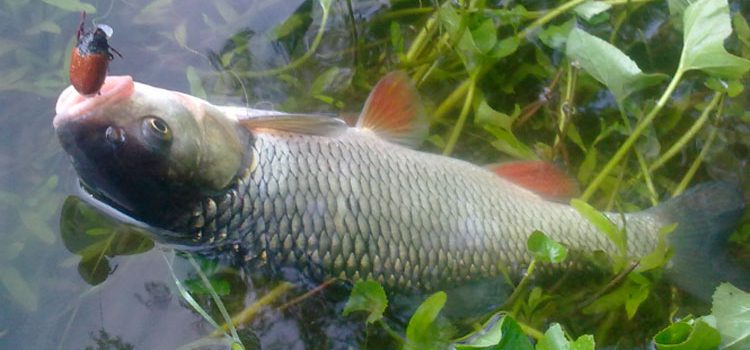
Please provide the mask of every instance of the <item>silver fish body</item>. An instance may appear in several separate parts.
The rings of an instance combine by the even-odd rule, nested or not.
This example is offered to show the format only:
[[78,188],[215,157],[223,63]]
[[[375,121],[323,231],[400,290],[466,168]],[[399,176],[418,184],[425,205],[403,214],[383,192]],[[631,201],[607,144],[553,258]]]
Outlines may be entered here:
[[[503,270],[514,271],[531,259],[526,247],[527,237],[535,230],[540,230],[571,248],[589,251],[598,250],[616,253],[614,244],[570,206],[545,200],[532,192],[517,186],[487,170],[464,161],[416,151],[385,142],[368,130],[350,129],[339,137],[305,136],[286,133],[258,133],[254,144],[258,157],[257,166],[246,174],[230,194],[204,200],[197,204],[195,209],[172,224],[170,230],[190,232],[197,241],[220,241],[238,234],[253,252],[273,265],[298,267],[315,276],[353,279],[370,278],[395,288],[433,289],[465,281],[499,276]],[[624,215],[629,234],[629,253],[635,256],[645,255],[656,246],[658,229],[665,224],[654,214],[644,213]],[[613,220],[620,221],[620,214],[609,214]]]

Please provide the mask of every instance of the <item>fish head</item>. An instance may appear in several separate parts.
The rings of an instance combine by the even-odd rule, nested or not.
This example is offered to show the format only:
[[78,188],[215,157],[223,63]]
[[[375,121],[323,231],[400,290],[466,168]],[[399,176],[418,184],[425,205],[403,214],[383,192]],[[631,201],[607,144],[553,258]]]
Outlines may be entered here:
[[125,213],[148,222],[169,211],[172,207],[184,205],[191,200],[220,192],[228,187],[250,162],[253,153],[249,151],[252,134],[208,102],[191,96],[134,82],[130,76],[114,76],[107,78],[99,94],[92,96],[82,96],[72,86],[63,91],[58,100],[53,125],[63,148],[70,156],[84,188],[99,199]]

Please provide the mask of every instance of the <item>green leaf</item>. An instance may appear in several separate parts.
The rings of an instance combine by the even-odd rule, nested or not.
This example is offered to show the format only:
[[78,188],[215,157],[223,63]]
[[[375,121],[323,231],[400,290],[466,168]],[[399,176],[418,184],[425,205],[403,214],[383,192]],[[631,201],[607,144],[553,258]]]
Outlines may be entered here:
[[559,263],[565,260],[567,253],[567,248],[559,243],[553,240],[543,233],[543,232],[536,230],[529,237],[527,241],[527,248],[535,257],[537,259],[544,262]]
[[596,16],[601,14],[610,9],[612,5],[610,4],[599,1],[587,1],[582,4],[575,7],[574,12],[580,17],[589,22]]
[[67,11],[76,12],[80,12],[84,11],[88,14],[92,14],[96,13],[96,9],[94,6],[87,3],[83,3],[77,0],[43,0],[43,2]]
[[560,25],[550,25],[546,26],[543,30],[541,30],[538,36],[541,41],[546,45],[551,48],[557,50],[562,50],[566,43],[568,37],[576,22],[574,18]]
[[489,19],[484,20],[478,27],[471,30],[471,35],[475,46],[479,52],[483,54],[487,54],[494,47],[497,42],[497,35],[495,27],[493,21]]
[[583,184],[588,182],[593,174],[597,164],[597,159],[598,153],[596,148],[592,146],[588,150],[584,159],[579,168],[577,176],[578,181]]
[[674,231],[677,227],[677,223],[674,223],[660,228],[658,235],[658,239],[657,244],[653,251],[641,258],[636,271],[641,272],[664,266],[669,260],[671,256],[670,251],[670,247],[667,240],[667,235]]
[[367,323],[372,323],[382,318],[383,313],[387,307],[388,301],[383,287],[377,281],[368,280],[366,281],[359,281],[355,283],[349,298],[343,310],[343,316],[348,316],[351,312],[360,311],[368,312]]
[[202,81],[196,69],[192,66],[188,66],[186,70],[186,78],[188,81],[190,88],[191,94],[195,96],[203,99],[207,99],[207,94],[203,86]]
[[482,98],[477,107],[475,114],[475,123],[480,126],[491,125],[499,127],[505,130],[511,130],[515,117],[512,117],[504,113],[497,111],[490,106],[484,98]]
[[270,40],[279,40],[291,34],[309,22],[309,15],[297,14],[293,14],[283,22],[272,29],[268,34]]
[[64,202],[60,216],[60,235],[67,250],[82,257],[79,266],[79,272],[86,281],[93,284],[101,283],[109,274],[110,270],[107,257],[111,256],[136,254],[150,250],[155,245],[145,232],[111,218],[77,197],[69,196]]
[[437,321],[438,314],[442,309],[445,304],[447,297],[445,293],[441,291],[434,294],[427,298],[417,309],[410,319],[406,331],[405,349],[410,350],[425,350],[443,348],[443,343],[447,337],[443,326],[442,328]]
[[[502,317],[498,321],[497,316],[490,319],[484,327],[464,342],[455,345],[455,350],[469,350],[473,349],[492,350],[533,350],[532,345],[528,337],[514,319],[507,315]],[[487,324],[491,325],[488,329]]]
[[11,297],[28,311],[32,312],[37,310],[38,306],[38,295],[36,289],[32,289],[16,268],[7,265],[5,266],[0,266],[0,283],[3,284],[8,291]]
[[399,55],[404,52],[404,38],[399,24],[396,20],[390,23],[390,33],[391,45],[393,46],[395,53]]
[[593,336],[589,335],[584,335],[572,342],[568,340],[561,327],[559,324],[555,323],[545,332],[544,337],[539,340],[536,346],[536,350],[595,350],[595,345]]
[[311,85],[310,90],[310,95],[317,95],[325,93],[337,79],[340,73],[340,69],[336,67],[331,67],[321,74],[317,76]]
[[566,54],[571,59],[579,63],[582,68],[598,81],[607,86],[619,104],[632,93],[647,87],[658,84],[668,76],[661,74],[644,74],[634,61],[614,46],[578,28],[573,28],[568,36]]
[[724,40],[731,35],[732,31],[728,5],[726,0],[698,0],[686,8],[683,16],[684,34],[684,43],[680,65],[681,69],[685,71],[696,69],[701,70],[710,75],[737,79],[750,69],[750,61],[733,55],[727,52],[723,45]]
[[61,33],[61,28],[55,23],[51,21],[43,21],[26,30],[25,33],[28,35],[33,35],[45,32],[48,33],[58,34]]
[[657,350],[712,350],[717,348],[721,341],[721,336],[719,332],[701,319],[694,320],[682,321],[673,324],[656,334],[653,340]]
[[606,216],[585,202],[578,199],[572,199],[570,203],[579,213],[600,231],[607,235],[607,236],[615,245],[622,256],[627,255],[627,242],[625,232],[621,230]]
[[739,289],[728,283],[722,283],[716,290],[713,296],[713,300],[712,313],[716,320],[716,327],[722,338],[722,345],[727,349],[746,349],[750,348],[750,294]]

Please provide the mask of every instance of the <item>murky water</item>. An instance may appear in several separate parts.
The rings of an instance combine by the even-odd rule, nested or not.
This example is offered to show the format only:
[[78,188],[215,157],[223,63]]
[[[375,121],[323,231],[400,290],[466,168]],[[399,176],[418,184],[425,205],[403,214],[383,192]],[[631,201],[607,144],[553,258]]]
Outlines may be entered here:
[[[78,1],[66,0],[55,6],[39,1],[3,0],[0,27],[0,239],[0,349],[172,349],[199,340],[214,329],[181,299],[167,261],[172,262],[178,278],[201,285],[189,262],[168,247],[117,236],[136,229],[103,217],[74,196],[85,196],[78,187],[76,175],[56,139],[51,123],[57,94],[68,85],[67,74],[68,57],[82,9]],[[377,62],[379,43],[366,42],[372,33],[389,31],[388,20],[376,17],[389,6],[387,1],[362,1],[350,8],[346,1],[333,1],[327,33],[307,69],[277,78],[258,78],[240,83],[236,73],[243,69],[257,71],[283,66],[309,48],[320,23],[321,11],[317,1],[288,0],[224,1],[130,1],[94,2],[96,10],[87,19],[113,26],[115,33],[109,43],[124,55],[110,63],[110,75],[131,75],[138,81],[165,88],[201,95],[216,103],[253,104],[297,111],[358,110],[365,95],[336,90],[335,86],[365,86],[375,81],[359,81],[353,71],[364,62]],[[363,322],[339,317],[347,290],[334,286],[323,295],[281,310],[266,310],[251,325],[263,349],[348,348],[385,335],[365,333]],[[738,128],[724,130],[718,142],[733,151],[709,154],[717,162],[706,171],[717,178],[747,178],[749,119],[742,106],[732,105]],[[224,301],[232,314],[251,304],[278,284],[219,265],[203,262],[223,282],[233,295]],[[497,156],[488,145],[475,147],[482,137],[458,147],[456,154],[478,161],[495,161]],[[99,242],[95,235],[107,231],[108,249],[89,256],[79,250],[80,238],[93,245]],[[544,86],[539,81],[527,82],[496,72],[530,89],[511,95],[519,100],[540,94]],[[613,106],[608,96],[580,108],[581,115],[590,116]],[[330,73],[330,80],[320,94],[311,97],[309,91],[323,71]],[[374,18],[382,22],[363,31],[351,26],[352,19],[362,21]],[[658,40],[658,22],[641,33],[625,33]],[[404,36],[411,39],[423,22],[405,23]],[[643,70],[655,70],[673,63],[651,60]],[[504,103],[506,87],[497,86],[495,99]],[[250,56],[232,55],[234,48],[245,45]],[[199,303],[213,305],[206,294],[198,295]],[[284,22],[296,25],[287,32],[277,26]],[[402,1],[393,1],[392,8],[407,7]],[[457,78],[445,75],[446,81],[455,82]],[[278,303],[295,301],[293,295]],[[446,95],[438,86],[435,95]],[[485,88],[496,83],[484,81]],[[211,314],[221,320],[218,310]],[[470,129],[467,138],[477,135]],[[220,68],[233,67],[232,73]],[[426,146],[434,150],[437,143]]]

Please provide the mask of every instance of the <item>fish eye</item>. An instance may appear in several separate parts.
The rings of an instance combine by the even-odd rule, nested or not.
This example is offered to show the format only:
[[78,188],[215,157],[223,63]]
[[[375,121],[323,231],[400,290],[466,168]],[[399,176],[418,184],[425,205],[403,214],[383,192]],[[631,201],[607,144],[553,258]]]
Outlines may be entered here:
[[168,125],[165,121],[160,118],[153,116],[148,116],[143,118],[143,122],[142,127],[145,134],[154,136],[161,140],[166,142],[171,141],[172,135],[170,129]]

